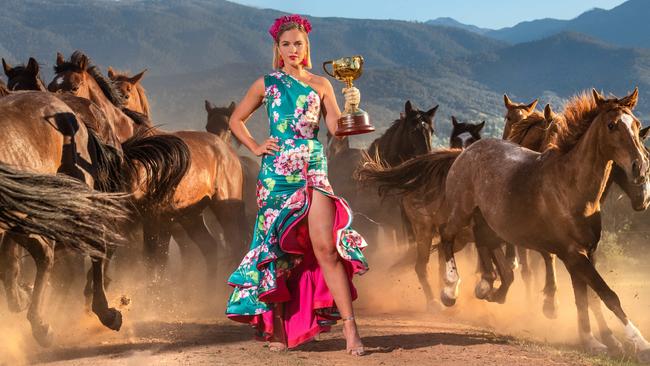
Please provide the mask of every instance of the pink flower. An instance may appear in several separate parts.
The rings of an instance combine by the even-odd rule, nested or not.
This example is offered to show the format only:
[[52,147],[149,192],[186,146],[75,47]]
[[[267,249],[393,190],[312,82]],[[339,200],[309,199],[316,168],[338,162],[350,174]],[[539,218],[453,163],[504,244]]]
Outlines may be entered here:
[[266,203],[265,201],[268,197],[270,193],[270,191],[264,187],[264,186],[261,181],[258,180],[257,185],[257,190],[256,194],[257,204],[258,208],[259,208],[263,207]]
[[302,28],[308,35],[312,28],[312,27],[309,21],[305,18],[304,18],[297,14],[293,14],[291,15],[286,15],[276,19],[268,31],[271,36],[272,36],[274,40],[278,40],[279,31],[283,24],[288,23],[295,23],[299,24]]
[[280,212],[279,210],[268,208],[264,213],[265,220],[264,223],[263,229],[264,233],[267,233],[269,229],[275,220],[278,216]]
[[287,176],[291,175],[296,172],[302,171],[308,162],[309,160],[309,151],[307,145],[300,145],[299,147],[291,149],[285,150],[276,155],[273,163],[276,173],[280,175]]

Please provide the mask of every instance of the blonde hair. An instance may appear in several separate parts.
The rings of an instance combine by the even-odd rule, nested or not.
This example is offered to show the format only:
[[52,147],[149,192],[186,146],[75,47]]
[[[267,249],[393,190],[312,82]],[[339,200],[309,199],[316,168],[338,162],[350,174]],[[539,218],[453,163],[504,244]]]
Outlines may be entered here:
[[273,47],[273,69],[279,69],[282,67],[281,62],[283,61],[279,51],[279,40],[282,34],[287,31],[293,29],[298,29],[304,34],[306,42],[306,48],[305,57],[302,62],[306,61],[307,62],[302,64],[305,69],[311,69],[312,65],[310,51],[310,43],[309,38],[302,25],[294,22],[290,22],[282,25],[278,34],[277,38],[274,42]]

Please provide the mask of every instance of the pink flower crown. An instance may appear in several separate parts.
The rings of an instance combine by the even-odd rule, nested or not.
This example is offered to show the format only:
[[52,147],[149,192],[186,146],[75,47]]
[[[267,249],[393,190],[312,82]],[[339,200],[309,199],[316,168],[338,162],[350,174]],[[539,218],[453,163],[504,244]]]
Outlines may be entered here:
[[297,14],[290,15],[286,15],[276,19],[272,26],[268,30],[269,33],[277,42],[280,29],[284,24],[289,23],[296,23],[302,27],[305,33],[309,34],[312,28],[310,22],[306,19]]

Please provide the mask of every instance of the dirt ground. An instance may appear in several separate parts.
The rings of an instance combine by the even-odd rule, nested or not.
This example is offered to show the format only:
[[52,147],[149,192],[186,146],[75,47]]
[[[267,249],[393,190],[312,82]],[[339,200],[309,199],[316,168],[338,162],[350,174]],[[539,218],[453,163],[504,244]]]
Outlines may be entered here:
[[[182,263],[172,263],[169,270],[173,278],[166,294],[149,295],[146,291],[146,274],[115,269],[129,274],[131,280],[121,279],[116,275],[108,292],[111,304],[119,304],[122,297],[129,298],[129,304],[119,307],[125,317],[121,332],[110,331],[100,326],[96,318],[85,313],[81,298],[51,307],[47,314],[56,335],[54,345],[44,350],[34,342],[24,313],[14,314],[8,312],[0,290],[0,366],[27,364],[66,365],[367,365],[415,364],[420,365],[602,365],[635,364],[628,359],[588,356],[578,347],[576,314],[572,291],[564,267],[558,263],[560,312],[557,320],[546,319],[541,313],[542,301],[543,273],[539,270],[531,292],[526,291],[519,274],[504,306],[474,299],[473,290],[477,276],[474,272],[476,265],[471,253],[459,256],[459,267],[462,278],[461,293],[457,304],[450,308],[426,309],[424,298],[412,266],[414,259],[413,251],[399,246],[387,246],[368,253],[372,271],[354,280],[360,295],[355,304],[360,331],[369,352],[366,357],[356,358],[344,354],[345,343],[339,325],[317,340],[287,353],[274,353],[265,348],[263,343],[252,340],[252,331],[248,326],[229,321],[223,316],[226,297],[229,291],[223,279],[215,280],[205,287],[193,285],[197,279],[184,273]],[[646,282],[648,272],[624,263],[605,263],[600,271],[619,295],[628,314],[647,337],[650,333],[650,285]],[[611,314],[606,311],[612,330],[622,340],[622,328]],[[434,286],[437,272],[436,263],[431,263],[429,276]],[[187,275],[185,285],[179,285],[179,272]],[[81,294],[81,283],[70,294]],[[197,259],[196,272],[203,273]],[[594,334],[599,334],[593,321]]]

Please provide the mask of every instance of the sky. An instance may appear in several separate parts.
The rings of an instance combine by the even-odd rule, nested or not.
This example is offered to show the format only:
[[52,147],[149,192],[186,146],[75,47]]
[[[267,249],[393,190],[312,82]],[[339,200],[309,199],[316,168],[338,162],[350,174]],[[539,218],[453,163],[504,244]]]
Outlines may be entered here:
[[408,20],[424,21],[441,17],[451,17],[463,23],[470,24],[485,28],[496,29],[513,26],[518,23],[524,21],[544,18],[571,19],[590,9],[597,8],[610,9],[626,1],[623,0],[546,0],[542,1],[488,0],[366,0],[230,0],[238,3],[263,8],[268,8],[288,12],[321,17],[331,17]]

